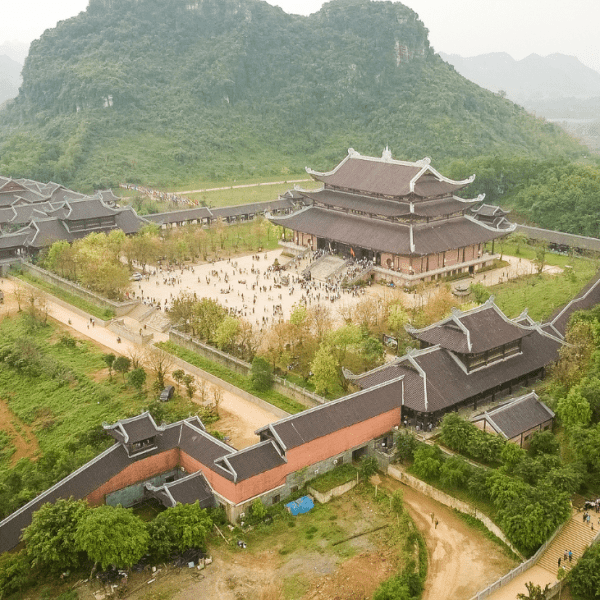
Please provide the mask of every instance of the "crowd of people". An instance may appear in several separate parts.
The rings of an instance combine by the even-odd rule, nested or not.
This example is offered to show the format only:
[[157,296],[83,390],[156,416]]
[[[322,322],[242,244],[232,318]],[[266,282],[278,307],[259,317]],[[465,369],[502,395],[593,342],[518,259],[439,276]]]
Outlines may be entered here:
[[274,260],[275,253],[261,254],[216,261],[206,265],[153,266],[149,273],[143,275],[132,295],[141,299],[144,304],[157,307],[162,311],[168,312],[174,300],[183,292],[191,294],[196,298],[211,297],[224,306],[232,316],[245,318],[260,331],[265,331],[272,326],[289,318],[294,306],[300,304],[309,307],[324,303],[331,305],[345,300],[352,301],[365,293],[365,288],[360,287],[348,288],[342,286],[340,282],[331,283],[315,280],[305,279],[298,270],[287,271]]
[[195,206],[199,205],[198,201],[192,200],[186,197],[178,195],[174,193],[166,192],[143,186],[136,184],[122,183],[118,185],[122,188],[135,191],[140,194],[155,200],[163,202],[169,202],[178,205],[186,204],[185,205]]

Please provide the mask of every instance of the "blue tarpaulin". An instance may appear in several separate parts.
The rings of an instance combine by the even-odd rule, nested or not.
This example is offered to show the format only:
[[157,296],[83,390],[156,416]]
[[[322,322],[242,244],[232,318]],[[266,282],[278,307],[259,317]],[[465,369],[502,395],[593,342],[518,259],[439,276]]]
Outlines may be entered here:
[[289,512],[294,516],[305,513],[309,511],[314,507],[314,503],[311,497],[307,496],[303,496],[297,500],[290,502],[285,505]]

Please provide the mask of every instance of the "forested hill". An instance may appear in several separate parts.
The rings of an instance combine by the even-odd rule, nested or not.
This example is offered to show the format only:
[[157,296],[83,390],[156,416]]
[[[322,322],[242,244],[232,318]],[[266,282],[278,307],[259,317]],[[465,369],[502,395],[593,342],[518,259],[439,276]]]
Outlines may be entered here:
[[54,181],[84,189],[114,185],[123,180],[159,185],[183,184],[196,178],[242,177],[300,172],[306,164],[322,169],[336,164],[351,146],[364,154],[378,154],[388,144],[395,157],[413,160],[430,155],[437,165],[484,154],[515,153],[538,157],[577,157],[583,150],[557,128],[527,115],[522,109],[466,80],[434,53],[428,41],[427,30],[415,13],[400,3],[336,0],[309,17],[288,15],[280,9],[258,0],[90,0],[88,10],[48,31],[32,45],[23,70],[21,94],[0,115],[0,174]]

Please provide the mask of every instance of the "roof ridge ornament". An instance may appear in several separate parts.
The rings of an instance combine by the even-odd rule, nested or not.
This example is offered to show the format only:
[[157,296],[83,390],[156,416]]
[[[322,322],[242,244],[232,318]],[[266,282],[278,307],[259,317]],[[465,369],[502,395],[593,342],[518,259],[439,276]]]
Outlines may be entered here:
[[431,158],[426,156],[426,157],[423,158],[415,162],[417,163],[414,164],[422,166],[427,166],[431,164]]
[[382,153],[382,160],[385,162],[389,162],[393,160],[392,153],[388,146],[386,144],[386,146]]

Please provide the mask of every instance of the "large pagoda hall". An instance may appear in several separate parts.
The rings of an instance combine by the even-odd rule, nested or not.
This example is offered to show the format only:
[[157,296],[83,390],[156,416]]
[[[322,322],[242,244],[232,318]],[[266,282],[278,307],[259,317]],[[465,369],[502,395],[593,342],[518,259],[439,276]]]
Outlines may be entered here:
[[431,167],[429,158],[414,162],[394,160],[389,149],[385,150],[381,158],[363,156],[349,148],[348,155],[330,172],[319,172],[306,168],[312,178],[322,183],[322,187],[314,192],[297,188],[290,193],[305,207],[287,216],[270,216],[271,222],[293,231],[293,246],[325,251],[360,261],[373,261],[375,277],[405,286],[467,272],[472,273],[493,263],[495,256],[485,252],[485,243],[513,232],[516,227],[506,219],[506,213],[497,207],[482,205],[484,195],[471,199],[464,199],[456,195],[473,181],[476,176],[460,181],[450,180]]

